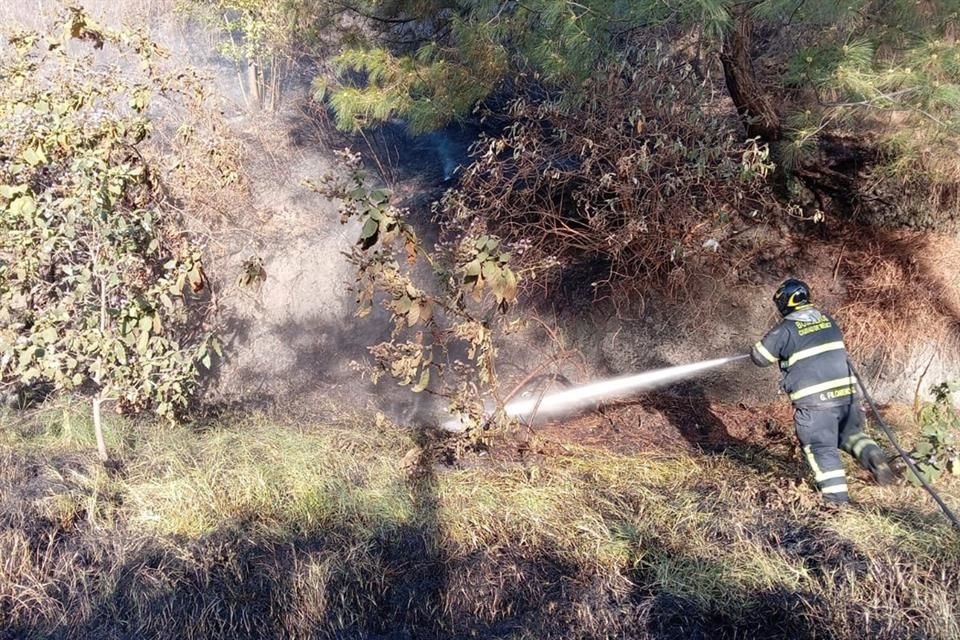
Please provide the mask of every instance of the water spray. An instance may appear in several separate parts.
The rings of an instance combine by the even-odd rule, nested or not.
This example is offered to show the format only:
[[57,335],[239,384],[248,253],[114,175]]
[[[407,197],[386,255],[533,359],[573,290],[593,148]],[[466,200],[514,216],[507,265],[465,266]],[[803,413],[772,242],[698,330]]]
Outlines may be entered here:
[[536,396],[524,398],[508,403],[504,410],[508,416],[529,420],[536,416],[551,416],[581,409],[598,401],[615,399],[631,393],[647,390],[689,378],[705,371],[749,357],[747,354],[676,366],[605,380],[548,394],[541,397]]
[[[518,399],[507,403],[504,409],[506,415],[528,422],[537,417],[550,417],[569,413],[589,407],[600,401],[617,399],[641,391],[645,391],[690,378],[711,369],[748,358],[750,355],[738,355],[695,363],[664,368],[646,372],[599,381],[543,395],[528,393]],[[462,431],[467,425],[462,417],[456,417],[444,423],[443,428],[453,431]]]

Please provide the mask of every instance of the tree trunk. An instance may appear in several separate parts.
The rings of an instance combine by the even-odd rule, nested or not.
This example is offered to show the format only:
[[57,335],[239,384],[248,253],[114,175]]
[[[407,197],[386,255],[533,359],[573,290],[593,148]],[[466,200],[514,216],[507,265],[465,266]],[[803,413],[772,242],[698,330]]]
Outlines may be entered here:
[[94,427],[99,457],[102,462],[106,463],[109,459],[102,428],[101,413],[102,398],[98,394],[93,400],[93,415]]
[[260,75],[259,66],[255,60],[251,59],[247,63],[248,86],[250,97],[250,103],[253,110],[258,111],[262,105],[261,79]]
[[278,61],[278,57],[274,54],[271,59],[270,72],[270,108],[272,112],[278,112],[281,95],[282,76],[285,72],[285,65]]
[[[102,462],[106,463],[109,458],[103,434],[101,416],[101,409],[104,393],[102,385],[102,366],[94,378],[98,388],[97,394],[92,401],[94,428],[99,456]],[[99,276],[98,281],[99,285],[100,311],[99,326],[101,339],[105,339],[108,325],[108,317],[107,284],[104,276]],[[95,266],[94,273],[99,272]]]
[[[237,74],[238,84],[241,94],[241,95],[248,110],[251,110],[251,104],[244,86],[243,76],[240,64],[238,61],[237,68]],[[233,31],[230,25],[230,20],[228,14],[223,15],[224,24],[226,28],[226,32],[230,35],[231,41],[235,49],[238,47]]]
[[772,153],[775,145],[782,139],[782,128],[780,120],[771,100],[757,80],[754,71],[751,57],[753,25],[750,13],[751,7],[740,8],[735,17],[734,28],[725,35],[720,57],[724,72],[725,81],[729,94],[743,120],[748,137],[756,137],[770,145]]
[[248,110],[252,109],[251,108],[251,104],[246,92],[241,68],[238,64],[237,69],[237,76],[238,86],[245,105]]

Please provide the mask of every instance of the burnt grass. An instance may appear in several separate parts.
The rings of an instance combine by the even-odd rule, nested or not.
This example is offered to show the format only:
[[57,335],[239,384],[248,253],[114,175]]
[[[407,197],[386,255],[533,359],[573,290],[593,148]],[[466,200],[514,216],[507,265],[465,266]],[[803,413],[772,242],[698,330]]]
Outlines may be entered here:
[[[960,561],[956,537],[932,514],[902,503],[876,504],[866,512],[873,527],[857,525],[861,513],[832,513],[805,501],[806,487],[769,490],[773,479],[722,454],[690,474],[687,459],[639,461],[579,449],[556,460],[544,452],[532,467],[529,460],[463,469],[423,464],[413,472],[397,473],[388,489],[370,489],[376,497],[397,490],[407,511],[394,517],[340,506],[307,524],[263,509],[222,508],[220,521],[193,535],[145,525],[131,504],[140,482],[164,482],[164,462],[138,460],[151,450],[124,449],[128,465],[105,473],[88,452],[61,446],[26,446],[0,443],[0,640],[36,638],[348,638],[388,640],[466,638],[634,638],[638,639],[779,638],[947,638],[952,631],[945,623],[957,610]],[[503,498],[503,516],[461,516],[472,490],[483,492],[486,482]],[[366,460],[362,447],[399,460],[410,443],[393,437],[388,447],[351,441],[333,453]],[[597,514],[616,553],[606,557],[592,550],[581,513]],[[532,513],[558,518],[540,525],[551,533],[525,539],[520,520]],[[345,485],[369,489],[377,478],[362,474],[341,479]],[[650,466],[650,475],[635,480],[611,480]],[[201,443],[188,454],[209,465]],[[158,507],[156,518],[175,518]]]

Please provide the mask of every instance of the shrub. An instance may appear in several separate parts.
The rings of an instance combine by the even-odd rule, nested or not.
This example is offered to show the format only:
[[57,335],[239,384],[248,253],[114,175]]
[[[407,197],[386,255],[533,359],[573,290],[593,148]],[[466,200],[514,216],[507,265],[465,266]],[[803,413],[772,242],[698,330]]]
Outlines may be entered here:
[[[921,435],[911,455],[921,473],[928,482],[933,482],[945,473],[960,475],[960,413],[954,404],[953,395],[954,387],[945,382],[930,389],[936,399],[922,408],[920,415]],[[919,484],[915,477],[910,475],[912,481]]]
[[205,289],[201,249],[181,232],[177,218],[161,202],[161,184],[140,151],[153,126],[149,113],[154,94],[193,92],[195,88],[160,71],[161,50],[141,35],[103,30],[78,9],[70,9],[65,17],[66,40],[30,32],[13,35],[0,63],[0,320],[0,386],[48,384],[59,390],[74,390],[92,395],[101,458],[107,455],[99,430],[101,403],[114,400],[122,414],[149,410],[172,420],[198,385],[198,364],[210,365],[212,343],[191,311],[189,297]]
[[409,211],[391,204],[391,192],[372,186],[357,154],[347,151],[339,153],[344,171],[342,175],[329,175],[312,188],[340,202],[341,222],[352,222],[359,230],[359,238],[349,258],[356,269],[357,317],[368,316],[379,302],[395,323],[391,340],[369,347],[376,366],[366,369],[375,381],[386,373],[416,392],[430,391],[448,400],[454,413],[472,416],[474,425],[484,421],[484,410],[479,399],[484,391],[497,391],[496,365],[497,339],[504,328],[501,318],[517,297],[520,275],[511,266],[512,255],[497,237],[485,233],[482,225],[476,224],[460,229],[445,229],[445,240],[434,247],[422,240],[408,221]]
[[[634,54],[643,60],[611,65],[598,72],[590,87],[594,98],[581,105],[567,107],[518,99],[509,112],[514,122],[500,135],[479,141],[474,162],[464,175],[460,192],[447,199],[448,213],[453,219],[484,220],[509,242],[527,246],[520,264],[553,260],[560,266],[604,264],[606,273],[596,276],[594,286],[602,293],[604,283],[642,286],[679,277],[690,271],[697,254],[707,255],[718,247],[710,240],[742,210],[762,211],[771,199],[764,180],[772,169],[767,146],[753,139],[740,141],[735,118],[702,105],[709,104],[703,85],[684,61],[661,52]],[[631,72],[642,65],[644,73]]]

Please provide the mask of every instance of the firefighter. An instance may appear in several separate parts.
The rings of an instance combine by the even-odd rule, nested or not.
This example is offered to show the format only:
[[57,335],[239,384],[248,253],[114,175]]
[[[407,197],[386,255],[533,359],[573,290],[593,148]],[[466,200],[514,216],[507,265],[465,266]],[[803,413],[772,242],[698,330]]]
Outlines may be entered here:
[[783,282],[774,295],[773,300],[783,320],[773,328],[752,348],[751,359],[759,366],[779,364],[782,374],[782,386],[793,402],[796,433],[819,490],[827,503],[849,503],[847,483],[838,448],[852,455],[881,484],[889,484],[895,478],[879,445],[863,432],[864,414],[857,397],[857,381],[850,369],[841,331],[834,319],[812,306],[809,287],[802,281],[792,278]]

